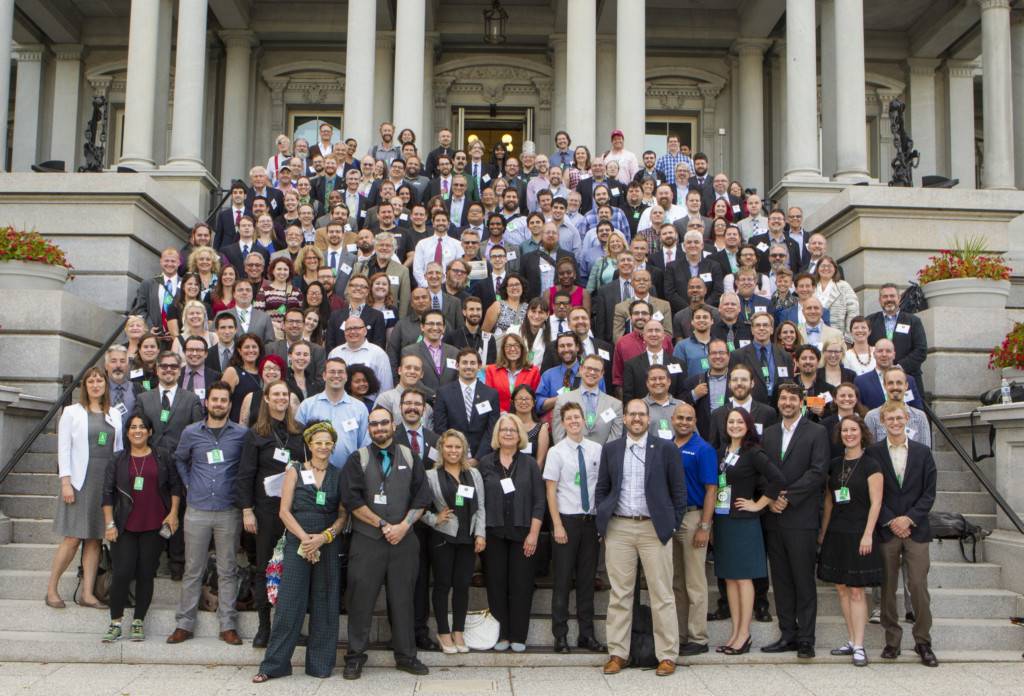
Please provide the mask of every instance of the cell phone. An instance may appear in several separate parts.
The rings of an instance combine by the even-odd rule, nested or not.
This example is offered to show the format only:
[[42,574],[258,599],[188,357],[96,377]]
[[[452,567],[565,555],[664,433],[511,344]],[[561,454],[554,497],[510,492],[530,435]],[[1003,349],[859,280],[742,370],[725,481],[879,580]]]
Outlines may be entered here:
[[169,539],[173,534],[170,527],[166,522],[161,527],[159,533],[160,536],[165,539]]

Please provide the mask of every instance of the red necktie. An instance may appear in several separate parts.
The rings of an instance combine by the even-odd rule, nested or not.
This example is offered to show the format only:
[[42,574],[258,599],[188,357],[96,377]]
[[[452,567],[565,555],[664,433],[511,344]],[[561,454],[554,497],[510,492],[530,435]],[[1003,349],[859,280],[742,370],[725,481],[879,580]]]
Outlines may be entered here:
[[434,262],[440,264],[442,263],[442,241],[439,237],[435,250],[434,257]]
[[415,430],[411,430],[408,434],[410,435],[411,449],[415,454],[420,455],[420,446],[418,440],[417,432]]
[[242,215],[242,211],[238,210],[240,211],[236,211],[235,216],[235,225],[236,229],[239,226],[241,217]]

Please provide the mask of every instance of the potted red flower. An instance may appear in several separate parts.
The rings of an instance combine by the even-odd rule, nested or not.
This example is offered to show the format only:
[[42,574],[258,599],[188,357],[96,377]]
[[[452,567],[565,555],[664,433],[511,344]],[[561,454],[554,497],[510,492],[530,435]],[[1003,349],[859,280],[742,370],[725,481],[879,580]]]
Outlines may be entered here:
[[953,307],[984,308],[1005,308],[1010,288],[1010,268],[1001,255],[986,254],[987,240],[983,237],[972,237],[963,241],[955,240],[955,248],[940,250],[938,255],[929,258],[929,263],[918,272],[918,279],[930,308]]
[[1003,377],[1020,379],[1024,374],[1024,323],[1015,322],[1013,327],[1000,344],[992,349],[989,355],[988,369],[1001,369]]
[[0,231],[0,289],[11,290],[40,289],[53,290],[62,288],[65,282],[71,278],[72,266],[61,248],[37,232],[28,232],[9,226]]

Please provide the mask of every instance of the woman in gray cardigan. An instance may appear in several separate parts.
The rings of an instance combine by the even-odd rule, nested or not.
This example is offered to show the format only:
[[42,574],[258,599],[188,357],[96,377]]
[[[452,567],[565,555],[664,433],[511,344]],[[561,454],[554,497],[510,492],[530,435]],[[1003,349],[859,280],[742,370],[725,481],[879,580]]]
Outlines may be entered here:
[[[444,654],[469,653],[463,634],[469,599],[469,590],[475,563],[475,554],[483,551],[486,544],[486,521],[483,480],[479,472],[468,464],[469,445],[463,433],[452,428],[440,436],[437,445],[441,455],[441,465],[425,472],[433,497],[433,503],[423,516],[425,523],[432,528],[430,544],[431,563],[434,575],[432,599],[439,640]],[[450,591],[451,593],[452,622],[449,628],[448,613]]]

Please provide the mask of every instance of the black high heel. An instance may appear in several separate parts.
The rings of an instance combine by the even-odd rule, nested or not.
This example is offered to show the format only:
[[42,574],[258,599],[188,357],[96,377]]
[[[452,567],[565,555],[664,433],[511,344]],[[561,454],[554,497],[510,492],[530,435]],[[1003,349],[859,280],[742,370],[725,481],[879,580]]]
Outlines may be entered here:
[[752,644],[752,638],[748,636],[748,638],[741,648],[737,649],[727,645],[722,651],[723,654],[730,655],[741,655],[749,652]]

